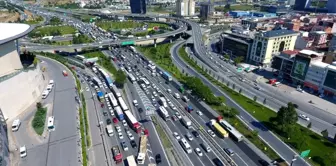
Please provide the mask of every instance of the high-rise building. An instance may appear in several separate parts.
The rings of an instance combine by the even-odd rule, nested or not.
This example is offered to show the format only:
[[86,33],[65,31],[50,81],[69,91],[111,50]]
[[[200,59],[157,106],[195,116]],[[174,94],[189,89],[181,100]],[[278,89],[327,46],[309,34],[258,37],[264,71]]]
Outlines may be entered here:
[[205,19],[204,20],[208,19],[209,16],[213,9],[213,7],[211,3],[209,2],[202,2],[204,3],[200,3],[200,15],[201,19]]
[[303,10],[308,7],[310,6],[311,0],[296,0],[294,5],[294,9],[297,10]]
[[327,8],[329,13],[336,13],[336,0],[328,0],[327,4]]
[[131,13],[140,14],[146,14],[146,0],[130,0]]
[[195,0],[177,0],[176,3],[176,14],[179,16],[185,16],[194,15],[195,13]]

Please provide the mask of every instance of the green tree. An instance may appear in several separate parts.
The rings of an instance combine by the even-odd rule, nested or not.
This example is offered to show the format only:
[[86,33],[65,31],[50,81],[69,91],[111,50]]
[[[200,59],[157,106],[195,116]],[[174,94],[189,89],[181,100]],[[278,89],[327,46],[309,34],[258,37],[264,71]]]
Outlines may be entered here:
[[36,105],[37,109],[41,109],[42,107],[42,106],[41,102],[37,102]]
[[230,59],[230,56],[227,54],[225,54],[224,57],[226,59]]
[[276,120],[278,124],[279,125],[283,128],[284,127],[287,125],[291,125],[295,124],[298,120],[298,116],[294,106],[290,101],[287,105],[287,107],[283,106],[282,106],[277,113]]
[[240,63],[244,60],[244,57],[243,56],[239,56],[235,58],[234,61],[234,62],[236,65]]
[[307,129],[308,127],[309,129],[312,127],[312,123],[311,122],[307,125]]
[[253,99],[255,103],[257,100],[257,96],[254,96]]
[[329,134],[327,129],[326,129],[321,132],[321,133],[323,137],[327,138],[328,137],[328,133]]
[[336,162],[336,152],[334,151],[330,152],[332,153],[328,153],[327,159],[328,158],[326,166],[327,165],[334,165]]
[[126,75],[122,70],[118,70],[116,74],[116,78],[115,82],[118,87],[123,87],[123,86],[126,81]]

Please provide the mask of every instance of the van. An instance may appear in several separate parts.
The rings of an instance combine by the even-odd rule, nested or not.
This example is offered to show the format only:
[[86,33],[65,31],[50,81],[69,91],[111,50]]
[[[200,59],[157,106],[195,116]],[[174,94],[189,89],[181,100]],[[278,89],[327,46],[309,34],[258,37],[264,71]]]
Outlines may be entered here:
[[182,99],[184,102],[188,102],[190,100],[185,96],[183,96]]
[[43,91],[42,95],[42,99],[46,99],[49,93],[49,92],[50,91],[47,90]]
[[211,149],[209,145],[204,142],[199,145],[208,153],[211,152]]
[[18,131],[19,127],[20,127],[21,123],[19,119],[17,119],[13,121],[12,126],[12,130],[13,132]]

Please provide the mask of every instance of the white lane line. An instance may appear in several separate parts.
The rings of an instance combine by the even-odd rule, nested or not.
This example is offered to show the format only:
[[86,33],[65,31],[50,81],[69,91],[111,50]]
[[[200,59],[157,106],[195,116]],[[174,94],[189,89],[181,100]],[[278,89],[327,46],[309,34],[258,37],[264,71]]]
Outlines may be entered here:
[[196,154],[193,154],[197,156],[196,157],[203,166],[206,166],[204,164]]
[[247,166],[249,165],[241,158],[241,156],[236,153],[236,156]]

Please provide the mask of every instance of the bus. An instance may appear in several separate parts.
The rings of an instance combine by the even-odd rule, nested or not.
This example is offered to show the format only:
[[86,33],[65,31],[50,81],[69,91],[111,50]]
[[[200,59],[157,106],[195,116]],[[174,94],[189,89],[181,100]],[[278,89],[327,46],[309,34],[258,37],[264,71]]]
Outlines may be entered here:
[[111,150],[113,154],[113,157],[116,163],[117,164],[122,162],[123,158],[122,154],[118,145],[116,145],[112,147]]
[[227,130],[232,138],[238,142],[242,141],[244,138],[244,136],[232,126],[225,120],[220,117],[218,117],[218,121],[221,126]]
[[93,77],[92,80],[93,83],[100,87],[102,87],[102,83],[97,77]]
[[142,82],[146,84],[147,86],[150,85],[149,81],[145,78],[144,79],[143,77],[139,79],[143,81]]
[[145,157],[147,152],[147,137],[146,135],[142,135],[140,138],[140,145],[138,154],[137,159],[137,163],[140,164],[144,164],[145,161]]
[[164,97],[160,97],[160,101],[159,99],[160,104],[164,107],[167,107],[167,103],[165,98]]
[[120,106],[121,107],[123,111],[127,111],[129,109],[124,101],[122,97],[118,97],[118,99]]
[[85,60],[85,57],[81,55],[75,55],[75,58],[80,60],[83,61]]
[[48,131],[54,131],[55,130],[54,121],[54,116],[52,116],[48,118]]
[[140,124],[133,115],[130,111],[124,111],[124,115],[126,116],[126,119],[130,125],[133,129],[134,130],[138,133],[142,132],[141,131],[141,127]]
[[114,108],[118,106],[118,101],[117,100],[112,93],[108,93],[108,97],[110,101],[112,104],[112,105]]
[[164,72],[163,71],[162,77],[168,81],[172,81],[172,76],[170,75],[168,74],[170,73]]
[[214,130],[223,137],[225,138],[229,137],[229,133],[217,123],[215,119],[211,119],[213,120],[210,120],[210,124],[213,130]]
[[124,120],[124,115],[122,109],[118,106],[114,108],[115,111],[119,120],[121,121]]
[[180,141],[180,143],[182,147],[186,152],[186,153],[190,154],[188,153],[192,153],[192,150],[190,145],[185,138],[181,138]]
[[117,98],[121,97],[121,94],[118,89],[115,85],[111,85],[110,87],[113,93]]
[[133,166],[137,166],[135,159],[133,155],[131,155],[126,158],[127,164],[124,165]]
[[166,121],[167,121],[169,117],[169,115],[168,111],[162,106],[159,107],[159,112],[162,118]]
[[99,71],[103,77],[105,81],[109,86],[113,85],[113,81],[112,80],[108,74],[107,72],[100,68],[98,68]]
[[136,80],[134,76],[130,73],[128,73],[128,77],[131,82],[134,83]]

